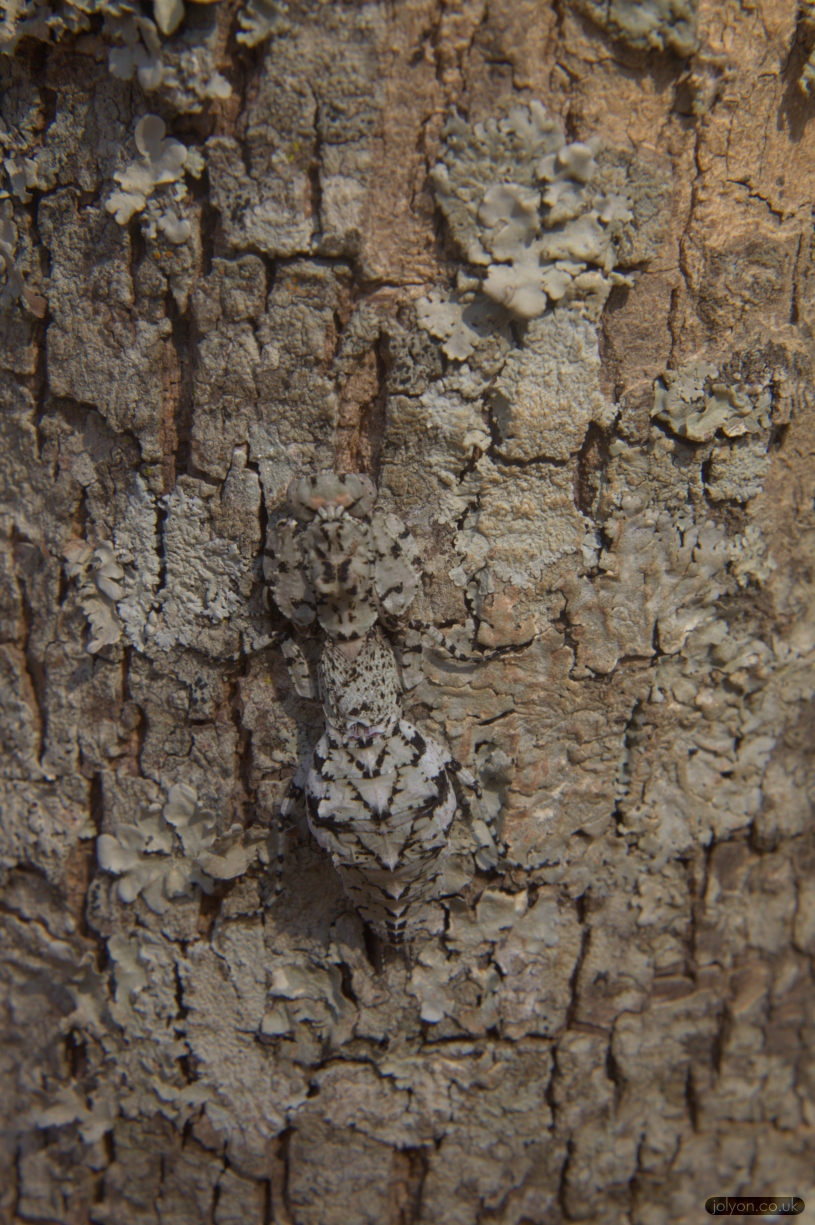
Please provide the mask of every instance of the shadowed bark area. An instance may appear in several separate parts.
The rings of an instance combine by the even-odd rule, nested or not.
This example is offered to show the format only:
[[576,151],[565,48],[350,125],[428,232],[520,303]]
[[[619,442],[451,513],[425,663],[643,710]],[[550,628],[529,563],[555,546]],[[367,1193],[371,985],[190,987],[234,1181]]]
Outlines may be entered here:
[[[815,398],[812,391],[815,19],[805,0],[504,0],[163,4],[87,14],[71,1],[7,18],[0,39],[0,655],[0,982],[2,1045],[0,1221],[108,1225],[618,1225],[697,1224],[708,1196],[784,1192],[815,1201],[815,840]],[[280,648],[285,616],[264,597],[263,559],[295,475],[331,469],[374,477],[380,510],[403,520],[417,541],[423,585],[409,615],[444,631],[462,659],[425,640],[418,683],[401,697],[402,715],[476,776],[484,797],[454,820],[442,891],[408,950],[389,949],[364,925],[300,813],[280,830],[277,815],[293,774],[318,741],[324,720]],[[301,669],[316,667],[321,638],[301,635]]]

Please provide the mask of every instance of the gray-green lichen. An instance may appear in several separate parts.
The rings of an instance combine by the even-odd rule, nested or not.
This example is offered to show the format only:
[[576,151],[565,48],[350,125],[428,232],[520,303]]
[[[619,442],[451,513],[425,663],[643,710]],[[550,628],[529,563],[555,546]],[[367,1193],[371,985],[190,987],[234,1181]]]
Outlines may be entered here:
[[[468,263],[452,296],[436,290],[416,302],[418,324],[442,341],[443,352],[456,364],[417,404],[398,403],[421,419],[418,429],[446,442],[427,463],[447,466],[441,503],[433,501],[436,522],[457,523],[454,581],[464,587],[475,581],[483,596],[506,582],[524,590],[556,586],[561,560],[592,549],[593,526],[574,504],[571,471],[551,468],[551,461],[572,464],[591,423],[607,429],[617,410],[600,390],[597,321],[613,285],[625,281],[616,271],[651,259],[664,229],[669,180],[661,169],[616,150],[603,150],[598,140],[567,143],[561,125],[534,102],[472,126],[454,115],[444,128],[442,158],[432,173],[436,194],[454,243]],[[454,474],[451,457],[475,449],[475,463]],[[509,481],[508,462],[545,465],[517,471]],[[512,332],[512,316],[526,324]]]
[[722,377],[718,368],[710,363],[697,361],[665,374],[656,384],[652,417],[661,422],[676,436],[698,444],[711,443],[718,435],[719,440],[715,446],[707,448],[709,463],[706,485],[709,496],[715,501],[735,501],[744,503],[757,496],[763,488],[762,482],[769,469],[767,453],[772,417],[775,375],[770,367],[761,371],[759,381],[735,377]]
[[235,825],[219,837],[215,813],[199,805],[197,790],[188,784],[177,783],[170,787],[165,804],[139,805],[133,822],[114,825],[112,833],[101,834],[97,841],[97,856],[100,867],[117,878],[118,897],[125,903],[132,903],[141,895],[153,913],[164,914],[175,898],[193,896],[196,887],[206,893],[212,892],[215,879],[229,879],[243,874],[261,848],[262,834],[246,847],[243,840],[243,826]]
[[[108,199],[105,206],[121,226],[126,226],[134,215],[146,212],[141,228],[146,237],[154,239],[159,231],[173,244],[184,243],[193,231],[190,222],[179,215],[179,209],[188,193],[182,178],[185,172],[198,179],[203,170],[203,159],[196,149],[189,150],[179,141],[165,137],[165,124],[157,115],[145,115],[136,126],[134,140],[141,158],[113,175],[119,187]],[[157,187],[173,184],[168,200],[166,192],[161,201],[153,196]]]
[[[694,1219],[693,1187],[811,1175],[808,1129],[815,1114],[806,1053],[815,926],[810,847],[814,787],[807,749],[815,685],[811,498],[793,490],[801,528],[794,565],[773,554],[774,511],[759,493],[768,465],[797,463],[778,426],[810,409],[788,336],[765,352],[765,330],[725,333],[694,359],[676,328],[676,367],[658,381],[659,408],[636,444],[625,404],[601,389],[594,299],[562,300],[523,322],[480,290],[490,265],[513,277],[523,259],[464,260],[453,289],[427,272],[427,299],[453,319],[447,336],[417,326],[402,283],[371,288],[359,265],[384,131],[381,64],[395,62],[388,21],[414,8],[329,5],[307,26],[291,5],[288,30],[254,77],[240,139],[213,137],[207,162],[220,219],[212,262],[202,259],[193,201],[190,238],[176,246],[116,224],[103,205],[127,164],[141,97],[89,57],[55,96],[53,121],[18,58],[1,61],[16,262],[27,287],[4,314],[0,400],[0,806],[2,1040],[9,1073],[0,1112],[11,1143],[0,1154],[0,1209],[33,1220],[261,1225],[271,1214],[315,1225],[420,1217],[429,1222]],[[333,873],[297,827],[284,832],[283,894],[270,906],[268,834],[294,764],[313,747],[315,712],[294,692],[277,650],[251,650],[271,629],[255,583],[264,519],[278,516],[291,476],[337,463],[337,437],[359,427],[354,410],[382,433],[365,464],[381,463],[381,500],[411,524],[426,572],[421,613],[489,647],[532,644],[476,665],[427,650],[410,717],[480,774],[486,815],[501,845],[500,875],[475,874],[462,820],[432,935],[413,956],[373,968],[364,934]],[[633,191],[639,160],[603,148],[589,189],[612,160],[634,217],[615,240],[615,272],[652,258],[666,194]],[[525,181],[525,152],[500,176],[487,156],[470,220],[495,184],[539,192],[551,184]],[[734,281],[761,292],[740,252],[721,261],[720,322]],[[88,611],[121,636],[89,653]],[[28,301],[42,293],[50,313],[31,321]],[[62,558],[73,546],[77,572],[66,588]],[[800,271],[796,303],[805,318],[807,277]],[[720,234],[706,216],[702,243]]]
[[[239,141],[234,135],[210,137],[206,147],[213,202],[220,212],[227,242],[236,250],[255,249],[273,257],[356,255],[364,241],[364,198],[376,180],[377,123],[385,97],[385,86],[375,48],[384,31],[383,11],[375,6],[345,9],[328,4],[320,8],[319,36],[309,21],[297,23],[287,35],[275,42],[275,55],[264,58],[258,95],[247,108],[245,137]],[[317,180],[310,178],[310,167],[319,162]],[[319,209],[314,208],[316,190],[319,194]]]
[[769,428],[772,399],[770,386],[737,386],[718,380],[719,369],[705,362],[694,362],[676,371],[668,371],[656,387],[653,416],[667,424],[674,433],[695,442],[708,442],[719,430],[730,439],[759,433]]
[[698,49],[699,43],[697,32],[697,0],[569,0],[570,4],[614,37],[624,41],[638,50],[671,51],[679,56],[688,57]]
[[79,602],[89,622],[92,632],[87,651],[94,653],[104,646],[117,642],[121,636],[121,625],[116,610],[116,602],[124,597],[124,593],[120,581],[124,575],[122,567],[118,564],[114,550],[109,542],[103,541],[95,548],[83,541],[72,541],[65,549],[65,568],[67,577],[77,580]]
[[[129,81],[135,77],[144,92],[159,92],[175,109],[184,112],[198,112],[212,99],[230,97],[231,85],[215,67],[214,52],[217,40],[214,21],[196,4],[195,19],[184,24],[187,14],[182,0],[154,0],[151,20],[133,0],[66,0],[56,5],[43,0],[12,0],[4,6],[4,17],[0,27],[0,52],[10,55],[15,53],[21,40],[29,38],[50,44],[91,30],[94,17],[103,17],[102,33],[109,47],[108,64],[111,74],[116,78]],[[26,172],[25,186],[35,185]],[[265,37],[273,31],[269,29],[259,37]]]
[[122,572],[121,593],[116,600],[116,612],[131,643],[140,650],[144,650],[149,636],[150,617],[155,615],[161,568],[157,535],[157,506],[140,475],[136,475],[124,499],[123,513],[114,525],[115,555]]
[[657,171],[617,152],[602,153],[599,140],[567,143],[560,121],[550,118],[539,102],[513,107],[502,117],[471,125],[455,115],[445,125],[443,155],[432,174],[437,199],[457,248],[472,267],[469,286],[448,302],[432,296],[418,302],[419,323],[444,340],[447,356],[461,360],[470,357],[479,336],[476,289],[516,318],[527,320],[541,316],[550,304],[583,303],[583,309],[596,319],[613,285],[626,283],[624,275],[614,270],[647,260],[658,238],[661,204],[667,184]]
[[286,17],[289,6],[281,0],[247,0],[246,4],[238,10],[238,20],[241,30],[236,34],[237,41],[249,46],[255,46],[272,36],[283,35],[292,28]]

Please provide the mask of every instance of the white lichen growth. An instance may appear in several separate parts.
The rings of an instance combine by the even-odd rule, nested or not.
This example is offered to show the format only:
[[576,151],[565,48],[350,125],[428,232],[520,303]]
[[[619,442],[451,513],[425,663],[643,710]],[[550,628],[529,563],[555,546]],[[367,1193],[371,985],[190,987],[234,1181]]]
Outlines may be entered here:
[[470,298],[461,299],[456,295],[446,298],[436,290],[416,301],[416,312],[419,325],[431,334],[444,341],[442,348],[447,356],[459,361],[466,361],[472,354],[480,339],[496,332],[508,332],[508,320],[505,312],[494,303],[481,298],[475,299]]
[[168,907],[172,898],[183,893],[189,884],[183,873],[173,873],[174,864],[173,859],[174,834],[159,805],[155,804],[148,807],[140,806],[134,825],[117,825],[114,834],[102,834],[97,840],[97,857],[100,867],[118,877],[117,894],[124,903],[132,903],[142,894],[148,906],[156,913],[163,913]]
[[129,640],[140,650],[145,650],[145,632],[151,612],[155,609],[160,577],[160,565],[157,546],[157,511],[154,498],[149,493],[141,477],[137,475],[131,492],[127,495],[123,520],[116,527],[114,533],[117,559],[123,570],[121,585],[124,594],[117,604],[117,611]]
[[542,314],[549,304],[599,294],[604,300],[613,284],[625,279],[614,276],[613,223],[631,221],[632,215],[627,197],[598,195],[589,187],[598,167],[593,156],[599,149],[599,141],[586,145],[576,141],[543,158],[535,170],[542,187],[537,191],[514,184],[494,184],[485,194],[476,216],[482,229],[481,243],[491,258],[482,291],[516,317],[529,320]]
[[[167,651],[179,646],[202,646],[202,638],[215,627],[229,631],[229,619],[243,611],[246,584],[251,585],[252,559],[243,556],[236,542],[213,534],[208,502],[180,486],[157,502],[138,476],[125,502],[124,514],[113,530],[114,540],[96,546],[85,541],[71,541],[65,552],[67,576],[78,583],[80,603],[93,628],[93,635],[88,650],[94,652],[124,635],[140,652]],[[208,645],[218,653],[223,649],[231,654],[236,648],[213,640]],[[157,529],[159,504],[165,513],[160,537]],[[161,586],[161,552],[164,558],[164,582]],[[232,639],[240,632],[236,626]]]
[[510,459],[526,460],[541,456],[564,461],[581,448],[588,424],[593,421],[606,428],[614,421],[615,407],[603,394],[599,384],[600,359],[596,326],[578,310],[559,306],[527,327],[523,346],[511,351],[500,374],[494,381],[490,396],[492,417],[501,441],[501,453]]
[[454,114],[443,129],[441,158],[431,175],[452,243],[466,262],[457,273],[454,293],[436,287],[414,303],[419,326],[440,340],[443,353],[454,362],[434,389],[399,411],[432,436],[443,435],[449,455],[453,441],[465,462],[455,471],[435,453],[428,461],[444,490],[432,517],[456,524],[457,563],[447,573],[475,605],[507,583],[525,594],[545,585],[556,591],[571,555],[579,554],[589,568],[600,558],[596,525],[575,506],[573,475],[549,463],[570,464],[582,446],[591,423],[608,430],[619,410],[600,385],[599,318],[613,286],[632,283],[624,272],[647,263],[657,253],[669,214],[670,171],[654,156],[601,145],[597,138],[568,142],[560,121],[533,100],[472,125]]
[[64,34],[89,29],[89,13],[83,5],[70,2],[56,10],[41,0],[8,0],[4,7],[4,15],[0,27],[0,51],[12,55],[22,37],[30,37],[47,42],[59,40]]
[[117,1005],[128,1003],[130,994],[144,989],[148,984],[148,977],[140,958],[142,947],[138,939],[131,939],[119,934],[110,937],[107,942],[107,950],[112,963],[115,986],[115,1000]]
[[516,475],[517,490],[511,500],[503,492],[510,469],[481,457],[474,470],[479,479],[479,500],[477,508],[465,517],[454,541],[461,561],[455,572],[459,583],[469,582],[486,566],[492,579],[525,590],[531,590],[561,558],[579,552],[590,523],[575,506],[571,481],[563,469],[553,467],[539,471],[521,469]]
[[100,867],[118,878],[117,894],[128,905],[141,895],[153,913],[164,914],[175,899],[194,896],[196,888],[210,894],[216,879],[231,879],[243,873],[258,855],[268,861],[265,830],[245,832],[242,826],[235,824],[221,837],[216,833],[216,814],[199,803],[197,790],[186,782],[170,786],[165,804],[140,805],[133,824],[116,824],[113,834],[101,834],[97,840],[97,856]]
[[777,566],[771,554],[758,524],[749,524],[742,535],[736,537],[732,544],[730,570],[741,588],[747,587],[751,582],[761,587],[766,583]]
[[103,647],[118,642],[122,635],[122,624],[117,613],[116,604],[124,595],[121,583],[125,573],[117,561],[113,545],[105,540],[95,547],[82,540],[70,541],[64,551],[66,576],[77,581],[79,602],[91,626],[91,638],[87,648],[89,653],[96,653]]
[[[453,898],[445,941],[460,957],[453,962],[438,948],[429,944],[420,950],[407,989],[420,1001],[422,1021],[437,1025],[447,1016],[488,1027],[501,1015],[510,1034],[533,1031],[546,1034],[558,1026],[568,1002],[561,990],[530,992],[530,982],[552,982],[559,960],[572,954],[577,934],[573,919],[559,908],[555,899],[542,894],[531,905],[527,889],[513,894],[487,888],[473,911]],[[478,985],[477,1004],[463,1005],[460,990],[467,976]],[[465,968],[473,954],[479,956],[479,971]]]
[[[198,11],[192,23],[186,20],[188,14],[183,0],[152,0],[152,19],[135,0],[6,0],[0,25],[0,53],[13,54],[24,37],[48,43],[58,42],[68,36],[91,30],[92,17],[103,16],[102,36],[109,43],[108,66],[112,75],[127,82],[136,78],[144,92],[160,92],[177,111],[198,112],[208,100],[229,98],[232,85],[216,68],[217,22],[202,22]],[[289,7],[278,0],[248,0],[237,9],[238,41],[252,47],[291,28],[285,17]],[[196,7],[215,4],[218,0],[197,0]]]
[[700,47],[697,32],[697,0],[572,0],[573,5],[614,37],[621,39],[634,48],[661,52],[669,50],[683,57],[691,56]]
[[[185,171],[197,178],[203,167],[203,160],[197,150],[189,150],[180,142],[165,135],[165,124],[160,117],[147,114],[137,123],[134,141],[141,157],[113,176],[121,187],[108,198],[105,206],[121,226],[126,226],[135,214],[147,212],[143,229],[147,238],[154,238],[160,230],[173,245],[185,242],[191,235],[191,223],[179,215],[178,207],[188,194],[183,179]],[[152,198],[156,188],[172,185],[170,200],[164,192],[161,199]]]
[[[12,122],[10,128],[0,116],[0,202],[0,229],[4,220],[13,221],[13,212],[10,198],[14,197],[22,204],[29,204],[32,200],[32,189],[44,191],[53,185],[43,180],[39,158],[40,150],[34,150],[31,145],[32,133],[26,123]],[[16,235],[5,240],[13,247],[16,242]]]
[[705,483],[707,495],[715,501],[748,502],[760,493],[769,467],[768,446],[776,386],[774,372],[766,368],[757,376],[744,377],[723,371],[706,361],[694,361],[674,371],[668,371],[656,383],[652,417],[667,427],[673,435],[694,444],[709,444]]
[[112,1086],[103,1083],[98,1092],[84,1096],[73,1083],[61,1086],[49,1096],[49,1104],[43,1108],[32,1110],[31,1121],[38,1129],[63,1127],[70,1123],[75,1123],[80,1137],[86,1145],[93,1145],[112,1129],[118,1114],[118,1103]]
[[116,42],[109,52],[108,63],[112,76],[130,81],[136,73],[140,85],[147,93],[156,90],[162,82],[164,67],[161,51],[162,47],[156,23],[139,13],[123,9],[119,12],[110,12],[107,16],[106,29]]
[[709,495],[715,502],[728,500],[746,503],[763,491],[763,483],[770,469],[770,461],[766,448],[766,441],[760,437],[739,437],[713,448],[707,473],[706,488]]
[[[40,180],[38,167],[36,159],[25,155],[18,151],[3,159],[3,167],[8,177],[10,192],[22,203],[30,203],[32,197],[30,189],[43,189],[47,186]],[[0,195],[7,195],[3,191]]]
[[180,0],[155,0],[154,7],[155,22],[139,13],[130,12],[118,17],[109,13],[105,28],[115,42],[109,53],[109,67],[113,76],[129,81],[135,75],[145,92],[161,91],[178,110],[197,111],[209,99],[230,97],[231,85],[215,67],[211,35],[200,31],[179,30],[177,39],[163,43],[159,35],[173,34],[184,18],[184,7]]

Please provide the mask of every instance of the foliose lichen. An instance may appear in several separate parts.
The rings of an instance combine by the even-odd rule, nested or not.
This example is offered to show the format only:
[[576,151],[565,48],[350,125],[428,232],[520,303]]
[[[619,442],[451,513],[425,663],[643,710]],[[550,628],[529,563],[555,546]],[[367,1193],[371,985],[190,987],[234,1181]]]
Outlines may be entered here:
[[[114,527],[114,539],[95,546],[83,540],[70,541],[64,552],[66,576],[77,581],[79,602],[93,629],[88,651],[95,652],[125,636],[140,652],[167,652],[179,646],[193,646],[220,654],[233,654],[239,645],[241,630],[254,640],[259,632],[244,604],[253,584],[253,560],[243,555],[236,540],[221,537],[213,529],[211,504],[201,494],[212,489],[185,477],[171,493],[157,500],[148,492],[142,478],[137,476],[126,499],[123,517]],[[160,510],[162,518],[161,533],[156,530]]]
[[270,37],[284,34],[291,27],[286,18],[289,6],[281,0],[247,0],[245,6],[238,11],[238,21],[241,28],[236,37],[237,41],[249,46],[255,46]]
[[631,267],[649,256],[659,224],[659,204],[667,186],[664,176],[619,151],[603,151],[599,140],[567,142],[561,122],[549,116],[541,103],[534,101],[527,106],[515,106],[503,115],[472,125],[454,114],[444,127],[442,158],[431,173],[436,196],[448,225],[450,236],[471,269],[460,277],[457,292],[448,298],[436,292],[419,300],[416,307],[420,325],[444,341],[446,356],[463,361],[472,354],[484,327],[494,321],[494,303],[514,319],[532,320],[551,307],[579,303],[583,312],[596,320],[614,284],[631,284],[619,268]]
[[570,0],[573,6],[614,37],[622,40],[638,50],[669,51],[684,57],[692,55],[699,45],[697,33],[697,0]]
[[114,534],[117,560],[122,569],[122,596],[117,600],[116,609],[130,642],[140,650],[145,650],[148,619],[155,608],[161,568],[159,560],[156,533],[158,515],[155,500],[149,493],[141,476],[137,475],[126,498],[124,515],[121,522],[115,525]]
[[122,634],[122,625],[116,610],[116,602],[125,596],[121,583],[124,571],[117,561],[113,545],[105,540],[95,547],[83,540],[70,541],[64,551],[66,576],[77,581],[79,602],[90,624],[92,633],[87,649],[91,653],[97,653],[102,647],[119,641]]
[[0,29],[0,53],[15,54],[22,39],[30,38],[49,43],[91,30],[95,18],[102,16],[102,36],[109,43],[108,66],[113,76],[127,81],[136,77],[145,93],[159,91],[178,111],[199,112],[207,100],[230,97],[231,85],[215,66],[216,27],[213,19],[201,14],[199,6],[211,5],[214,0],[200,0],[195,7],[196,19],[185,24],[186,11],[183,0],[153,0],[153,18],[148,17],[134,0],[62,0],[52,3],[47,0],[9,0]]
[[744,377],[723,372],[709,362],[701,360],[688,363],[676,370],[668,371],[656,382],[652,417],[667,427],[673,435],[692,444],[707,444],[706,490],[712,500],[746,502],[760,494],[769,466],[767,450],[771,428],[775,387],[774,374],[770,368],[763,369],[760,377]]
[[628,271],[650,260],[659,246],[667,214],[670,178],[659,162],[602,146],[596,138],[568,143],[560,120],[549,116],[540,103],[531,101],[472,125],[454,114],[443,129],[441,157],[431,176],[451,240],[465,261],[452,291],[435,288],[415,302],[418,325],[438,339],[451,366],[414,404],[400,401],[400,413],[421,419],[429,440],[427,462],[446,488],[432,510],[436,521],[456,525],[457,564],[447,573],[478,602],[505,583],[525,592],[555,587],[569,555],[596,556],[594,526],[575,504],[573,474],[568,467],[582,446],[591,423],[609,429],[619,411],[599,385],[598,321],[613,286],[632,284]]
[[[165,124],[160,117],[148,114],[141,118],[135,128],[135,143],[141,157],[113,176],[121,187],[108,198],[105,207],[122,227],[127,225],[134,214],[147,213],[141,227],[147,238],[154,238],[159,231],[173,244],[185,243],[192,231],[190,222],[180,215],[179,209],[188,194],[183,178],[184,172],[199,178],[204,166],[203,157],[196,149],[189,149],[175,139],[165,137]],[[173,187],[158,199],[153,194],[157,187]]]
[[255,831],[246,838],[243,826],[235,824],[220,838],[216,832],[217,820],[215,813],[199,804],[197,789],[185,783],[176,783],[168,789],[166,802],[139,806],[134,824],[118,823],[112,834],[102,833],[97,840],[97,857],[101,868],[118,878],[117,891],[121,901],[132,904],[140,895],[155,914],[164,914],[176,898],[193,896],[196,888],[205,893],[211,893],[216,879],[230,879],[243,873],[259,853],[266,853],[261,845],[265,837],[264,831]]
[[226,621],[240,606],[240,580],[248,568],[235,542],[217,537],[213,532],[205,501],[179,486],[162,500],[166,510],[163,536],[166,564],[166,586],[159,596],[162,613],[161,617],[149,618],[145,633],[153,637],[158,647],[166,650],[176,645],[192,646],[197,640],[200,620],[216,625]]
[[656,384],[652,416],[668,425],[674,433],[693,442],[707,442],[719,431],[730,438],[759,433],[770,426],[772,399],[771,388],[767,385],[735,385],[719,379],[719,369],[704,360],[690,363],[675,371],[668,371]]

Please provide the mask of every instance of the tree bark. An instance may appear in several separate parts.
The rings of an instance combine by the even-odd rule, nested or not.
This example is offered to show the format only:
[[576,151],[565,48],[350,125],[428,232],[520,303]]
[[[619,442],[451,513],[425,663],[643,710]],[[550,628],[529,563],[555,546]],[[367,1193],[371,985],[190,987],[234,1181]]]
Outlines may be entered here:
[[[815,123],[812,4],[790,0],[463,0],[219,4],[89,17],[65,0],[80,29],[7,24],[0,87],[5,154],[0,331],[2,606],[3,1087],[0,1219],[80,1225],[362,1225],[700,1222],[708,1196],[775,1193],[815,1199],[813,726],[815,683],[815,401],[813,394]],[[262,552],[295,474],[364,471],[417,539],[424,583],[414,611],[475,655],[463,663],[426,644],[423,681],[402,698],[404,715],[480,777],[482,808],[456,819],[445,887],[421,940],[393,951],[367,931],[300,816],[280,833],[276,816],[292,774],[320,736],[320,708],[297,694],[274,636],[286,620],[263,600]],[[279,842],[283,892],[273,892]]]

